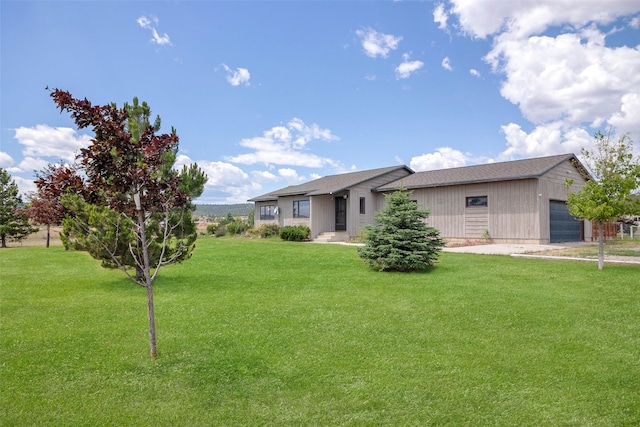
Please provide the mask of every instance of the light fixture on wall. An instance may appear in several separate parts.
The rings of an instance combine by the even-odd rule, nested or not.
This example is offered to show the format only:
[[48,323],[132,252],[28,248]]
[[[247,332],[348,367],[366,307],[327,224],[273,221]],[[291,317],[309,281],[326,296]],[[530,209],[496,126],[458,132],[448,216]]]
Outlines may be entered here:
[[344,198],[342,199],[347,199],[348,197],[347,193],[346,195],[345,193],[342,197]]

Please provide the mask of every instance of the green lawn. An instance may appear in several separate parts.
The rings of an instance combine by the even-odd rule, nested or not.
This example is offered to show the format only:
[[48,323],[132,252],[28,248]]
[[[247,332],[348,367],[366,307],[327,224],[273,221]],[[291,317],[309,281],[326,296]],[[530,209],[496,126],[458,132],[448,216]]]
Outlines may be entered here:
[[366,269],[353,247],[258,240],[201,238],[192,260],[162,270],[155,288],[159,359],[149,359],[145,290],[128,282],[120,272],[104,270],[85,253],[66,252],[60,247],[11,248],[0,251],[0,424],[10,426],[32,425],[203,426],[261,425],[427,425],[636,426],[640,424],[640,266],[607,265],[602,272],[586,263],[444,253],[436,269],[422,274],[378,273]]

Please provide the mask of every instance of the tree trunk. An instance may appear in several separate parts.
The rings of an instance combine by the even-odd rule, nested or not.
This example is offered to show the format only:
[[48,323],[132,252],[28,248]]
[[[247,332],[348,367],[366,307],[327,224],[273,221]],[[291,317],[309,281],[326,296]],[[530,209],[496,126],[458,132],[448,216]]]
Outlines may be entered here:
[[6,248],[6,236],[7,235],[3,234],[0,236],[1,244],[0,248]]
[[50,224],[47,224],[47,231],[46,244],[46,248],[49,248],[50,244]]
[[150,346],[150,354],[152,359],[156,359],[157,357],[156,337],[155,320],[154,310],[153,289],[152,282],[147,275],[147,298],[149,326]]
[[146,237],[146,231],[143,212],[140,208],[138,211],[138,215],[140,238],[140,242],[142,246],[144,270],[145,285],[147,289],[147,298],[148,312],[149,328],[150,350],[151,359],[156,359],[157,355],[155,319],[154,311],[153,290],[153,281],[150,272],[150,265]]
[[598,221],[598,244],[599,248],[598,261],[598,269],[601,270],[604,268],[604,229],[602,221]]

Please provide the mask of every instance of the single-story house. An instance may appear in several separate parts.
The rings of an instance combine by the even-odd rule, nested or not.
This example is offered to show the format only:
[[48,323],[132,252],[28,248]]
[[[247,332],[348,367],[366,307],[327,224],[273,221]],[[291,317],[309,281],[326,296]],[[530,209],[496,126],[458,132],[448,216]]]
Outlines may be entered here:
[[[427,224],[438,229],[442,237],[451,242],[485,239],[508,243],[547,243],[591,240],[591,225],[570,215],[566,203],[568,192],[578,191],[591,176],[573,153],[536,158],[421,172],[416,172],[403,165],[328,176],[302,184],[287,187],[250,199],[255,205],[255,227],[265,223],[275,223],[281,226],[302,224],[310,227],[312,240],[332,240],[347,241],[358,236],[364,227],[375,222],[374,213],[384,208],[385,194],[401,189],[411,190],[420,208],[430,210]],[[565,185],[566,178],[574,181],[568,190]]]

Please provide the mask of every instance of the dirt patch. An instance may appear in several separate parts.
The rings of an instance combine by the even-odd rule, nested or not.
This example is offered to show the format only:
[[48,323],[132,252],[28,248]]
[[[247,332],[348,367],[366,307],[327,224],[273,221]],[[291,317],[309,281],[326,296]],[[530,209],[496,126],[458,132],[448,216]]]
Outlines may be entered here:
[[[604,247],[605,261],[625,261],[629,262],[640,263],[640,246],[637,240],[613,240],[606,241]],[[596,242],[592,243],[559,249],[536,252],[536,255],[569,257],[598,260],[598,246]]]
[[[30,235],[26,238],[19,242],[15,241],[7,241],[7,247],[30,247],[39,246],[46,247],[46,236],[47,234],[46,227],[38,227],[39,231]],[[59,235],[62,228],[60,227],[51,227],[50,234],[50,245],[62,245]]]

